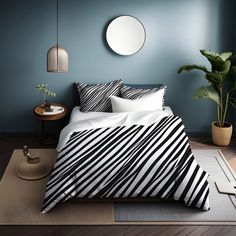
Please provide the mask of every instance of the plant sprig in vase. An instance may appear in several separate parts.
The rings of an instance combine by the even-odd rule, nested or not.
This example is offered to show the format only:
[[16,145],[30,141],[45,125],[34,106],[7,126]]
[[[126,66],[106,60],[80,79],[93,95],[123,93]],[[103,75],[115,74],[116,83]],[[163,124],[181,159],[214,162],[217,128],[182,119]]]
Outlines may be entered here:
[[[216,103],[217,107],[217,121],[215,125],[221,128],[224,128],[232,125],[226,122],[229,104],[236,109],[236,100],[234,96],[236,92],[236,68],[231,62],[232,52],[226,52],[219,54],[210,50],[200,50],[200,53],[211,63],[211,68],[209,69],[205,66],[198,65],[194,64],[190,65],[185,65],[179,68],[178,73],[180,73],[184,71],[199,70],[205,73],[204,78],[208,81],[208,85],[198,88],[195,92],[193,96],[196,99],[203,98],[207,98],[212,100]],[[230,86],[226,86],[226,82],[228,79],[231,83]],[[231,130],[230,139],[233,132]]]
[[48,96],[55,97],[56,95],[56,93],[51,91],[47,88],[47,84],[38,84],[37,86],[36,84],[36,88],[42,93],[43,93],[43,98],[44,106],[45,108],[48,104],[47,99],[46,101],[46,96]]

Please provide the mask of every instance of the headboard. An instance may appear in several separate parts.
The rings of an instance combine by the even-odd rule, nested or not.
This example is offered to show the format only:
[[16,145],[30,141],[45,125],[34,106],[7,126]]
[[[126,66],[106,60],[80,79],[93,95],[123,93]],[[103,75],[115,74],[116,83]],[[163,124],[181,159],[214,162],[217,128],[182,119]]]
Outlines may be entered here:
[[161,84],[124,84],[131,87],[140,88],[144,89],[157,88],[163,85]]
[[[153,88],[157,88],[161,86],[163,84],[124,84],[131,87],[139,88],[148,89]],[[77,89],[77,85],[76,87],[75,83],[73,83],[73,102],[74,106],[78,106],[79,105],[78,100],[79,102],[79,97]]]

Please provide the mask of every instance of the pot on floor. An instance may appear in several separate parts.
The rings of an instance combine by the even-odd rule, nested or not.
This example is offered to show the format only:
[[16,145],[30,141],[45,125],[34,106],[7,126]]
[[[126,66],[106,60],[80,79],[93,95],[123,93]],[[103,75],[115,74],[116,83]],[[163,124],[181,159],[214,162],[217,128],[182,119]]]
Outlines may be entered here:
[[220,127],[218,126],[216,121],[215,121],[211,123],[212,135],[212,139],[213,143],[219,146],[229,146],[231,139],[233,128],[231,123],[225,122],[224,125],[226,127]]

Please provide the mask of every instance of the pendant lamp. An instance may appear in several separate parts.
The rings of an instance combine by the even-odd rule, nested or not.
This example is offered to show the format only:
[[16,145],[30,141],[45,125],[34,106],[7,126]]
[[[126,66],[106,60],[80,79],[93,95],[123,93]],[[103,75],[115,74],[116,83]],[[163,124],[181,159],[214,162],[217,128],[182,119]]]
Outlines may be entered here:
[[58,0],[57,1],[57,44],[49,49],[47,53],[47,71],[49,72],[53,72],[57,73],[62,72],[68,72],[68,54],[64,48],[59,46],[58,43],[58,11],[59,7]]

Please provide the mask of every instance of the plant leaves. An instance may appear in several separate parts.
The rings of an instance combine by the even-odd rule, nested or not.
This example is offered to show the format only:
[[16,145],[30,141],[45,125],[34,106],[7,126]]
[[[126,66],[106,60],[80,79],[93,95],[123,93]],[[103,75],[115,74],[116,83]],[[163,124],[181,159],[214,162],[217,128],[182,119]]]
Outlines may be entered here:
[[225,61],[229,59],[232,55],[232,52],[225,52],[219,55],[222,60]]
[[223,86],[223,84],[227,78],[227,76],[230,70],[231,63],[230,61],[227,61],[224,63],[224,67],[222,67],[223,71],[217,71],[211,72],[206,74],[205,77],[209,82],[214,84],[216,86]]
[[41,92],[42,92],[47,96],[54,96],[55,98],[56,94],[57,93],[52,92],[47,89],[47,84],[39,84],[35,86],[37,87],[36,88]]
[[220,101],[220,97],[216,90],[211,86],[203,86],[196,90],[194,94],[193,93],[193,98],[196,99],[210,99],[214,101],[220,106],[221,106]]
[[233,66],[231,61],[231,64],[230,70],[228,76],[232,81],[233,79],[233,83],[236,83],[236,67],[234,64]]
[[215,57],[215,58],[219,56],[219,54],[211,50],[203,49],[201,49],[200,52],[201,54],[207,57],[208,56]]
[[217,85],[221,83],[222,83],[223,79],[222,80],[222,75],[217,71],[213,72],[206,73],[205,78],[211,83],[215,85]]
[[191,65],[185,65],[179,68],[177,72],[180,73],[184,71],[199,70],[203,71],[203,72],[207,73],[209,72],[207,68],[204,66],[193,64]]
[[233,53],[228,52],[220,54],[217,53],[210,50],[200,50],[200,53],[207,58],[207,59],[210,63],[212,67],[212,71],[225,71],[225,67],[226,67],[225,63],[229,58],[232,54]]
[[231,64],[232,63],[228,60],[226,61],[222,64],[222,70],[221,71],[222,75],[226,77],[230,70]]

